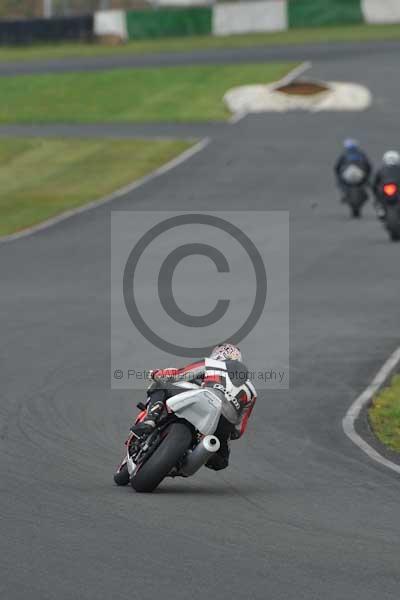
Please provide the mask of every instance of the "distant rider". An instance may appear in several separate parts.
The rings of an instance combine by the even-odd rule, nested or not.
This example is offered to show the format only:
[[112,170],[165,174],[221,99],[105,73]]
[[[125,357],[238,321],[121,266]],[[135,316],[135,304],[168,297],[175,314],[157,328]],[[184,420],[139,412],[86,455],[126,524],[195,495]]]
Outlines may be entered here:
[[375,195],[375,206],[378,218],[382,220],[385,218],[386,212],[386,206],[384,200],[383,189],[384,185],[392,183],[396,184],[400,187],[400,154],[396,151],[387,151],[383,156],[381,166],[376,173],[372,187]]
[[170,368],[152,371],[151,376],[154,381],[148,391],[147,414],[143,421],[133,426],[130,430],[138,437],[146,436],[154,429],[160,418],[166,414],[165,402],[169,398],[185,391],[182,387],[174,386],[175,383],[182,382],[196,383],[204,387],[211,388],[223,401],[222,415],[215,432],[220,442],[220,450],[207,462],[206,466],[214,470],[220,470],[228,467],[230,451],[229,444],[230,440],[240,438],[245,431],[248,421],[256,400],[256,392],[254,386],[249,380],[247,368],[242,362],[242,356],[239,348],[231,344],[227,343],[216,346],[209,357],[188,365],[182,369]]
[[368,184],[371,175],[372,167],[369,159],[365,152],[360,147],[359,143],[353,139],[346,139],[343,144],[343,151],[336,162],[334,169],[338,186],[343,194],[342,201],[345,201],[348,188],[353,185],[364,186]]

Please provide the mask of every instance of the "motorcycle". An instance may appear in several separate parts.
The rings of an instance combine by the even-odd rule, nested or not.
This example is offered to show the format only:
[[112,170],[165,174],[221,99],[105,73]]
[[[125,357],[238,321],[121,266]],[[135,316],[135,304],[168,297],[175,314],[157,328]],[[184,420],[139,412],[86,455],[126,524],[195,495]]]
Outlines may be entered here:
[[385,183],[382,188],[380,195],[380,199],[379,203],[384,209],[384,213],[380,217],[392,241],[396,242],[400,241],[400,190],[397,183]]
[[[223,404],[222,400],[213,390],[201,388],[195,384],[184,382],[178,385],[182,388],[182,392],[166,400],[166,416],[162,418],[155,428],[147,437],[138,439],[132,432],[126,442],[126,453],[114,476],[115,483],[120,486],[131,484],[132,488],[137,492],[153,492],[166,477],[191,477],[220,449],[220,442],[214,434],[222,414]],[[147,415],[146,405],[139,402],[138,407],[141,411],[137,417],[135,423],[141,422]]]
[[360,167],[354,164],[350,164],[345,168],[341,174],[341,179],[346,185],[345,192],[343,198],[343,202],[349,206],[352,218],[360,218],[362,214],[362,210],[363,206],[368,199],[367,185],[365,181],[365,173]]
[[387,230],[392,241],[400,241],[400,193],[399,186],[395,183],[388,183],[383,185],[383,187],[381,196],[385,211],[385,215],[383,220],[386,230]]

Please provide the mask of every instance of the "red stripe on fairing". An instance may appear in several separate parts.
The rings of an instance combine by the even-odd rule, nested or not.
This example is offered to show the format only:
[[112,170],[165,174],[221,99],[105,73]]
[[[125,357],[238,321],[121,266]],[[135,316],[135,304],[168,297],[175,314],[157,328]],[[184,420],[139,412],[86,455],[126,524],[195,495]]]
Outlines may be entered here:
[[135,424],[142,422],[147,415],[147,410],[143,410],[145,411],[141,411],[137,416],[135,422]]
[[204,381],[204,383],[213,382],[221,383],[222,381],[222,377],[218,375],[206,375]]

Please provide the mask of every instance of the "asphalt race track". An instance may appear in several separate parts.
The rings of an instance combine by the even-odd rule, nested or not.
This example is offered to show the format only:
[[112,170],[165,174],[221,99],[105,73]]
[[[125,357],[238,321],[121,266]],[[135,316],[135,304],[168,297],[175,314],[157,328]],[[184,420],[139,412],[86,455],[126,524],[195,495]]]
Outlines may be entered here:
[[363,45],[359,51],[315,62],[314,74],[326,78],[358,81],[369,86],[374,95],[374,106],[363,114],[303,114],[251,116],[232,126],[220,128],[206,149],[184,164],[112,205],[112,209],[291,209],[291,390],[261,396],[247,436],[233,447],[231,467],[220,475],[203,469],[193,480],[167,482],[154,495],[141,495],[113,486],[112,476],[138,395],[109,391],[109,205],[70,219],[39,234],[0,246],[1,299],[0,514],[0,596],[12,600],[76,600],[111,599],[219,600],[247,598],[254,600],[399,600],[400,560],[399,478],[371,461],[342,434],[341,421],[345,411],[398,343],[398,326],[400,319],[399,246],[390,242],[370,209],[361,223],[350,221],[337,199],[330,170],[341,140],[345,135],[359,136],[376,160],[386,147],[399,147],[398,44],[377,49]]
[[336,61],[356,57],[362,52],[368,52],[372,50],[377,55],[385,55],[389,52],[396,52],[399,48],[399,41],[378,41],[359,43],[350,42],[315,44],[308,44],[280,46],[259,46],[243,48],[201,49],[189,51],[185,53],[171,52],[144,54],[116,54],[107,56],[77,57],[68,57],[57,59],[36,59],[27,61],[21,60],[6,62],[0,62],[0,76],[78,71],[91,71],[118,68],[129,68],[175,66],[180,66],[198,64],[220,64],[243,62],[263,62],[271,60],[291,60],[295,61],[310,60]]

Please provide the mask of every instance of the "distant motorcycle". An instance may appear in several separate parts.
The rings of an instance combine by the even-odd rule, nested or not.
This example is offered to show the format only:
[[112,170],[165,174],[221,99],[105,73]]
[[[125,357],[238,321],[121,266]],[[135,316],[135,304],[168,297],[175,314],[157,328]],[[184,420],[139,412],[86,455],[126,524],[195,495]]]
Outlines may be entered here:
[[383,185],[381,196],[381,199],[385,212],[383,219],[384,226],[387,230],[392,241],[400,241],[400,190],[397,183],[387,183]]
[[[126,442],[126,453],[114,476],[115,483],[120,486],[130,484],[138,492],[153,492],[165,477],[188,477],[194,475],[220,447],[220,442],[214,434],[221,416],[223,400],[212,390],[201,388],[195,384],[185,382],[181,384],[182,392],[166,400],[167,414],[147,437],[139,439],[132,433]],[[142,402],[137,405],[142,411],[136,419],[136,423],[141,422],[146,416],[146,407]]]
[[341,179],[345,186],[343,198],[343,202],[349,206],[351,215],[354,218],[360,218],[362,214],[362,209],[368,198],[367,183],[365,180],[365,172],[358,166],[354,164],[350,164],[341,172]]

